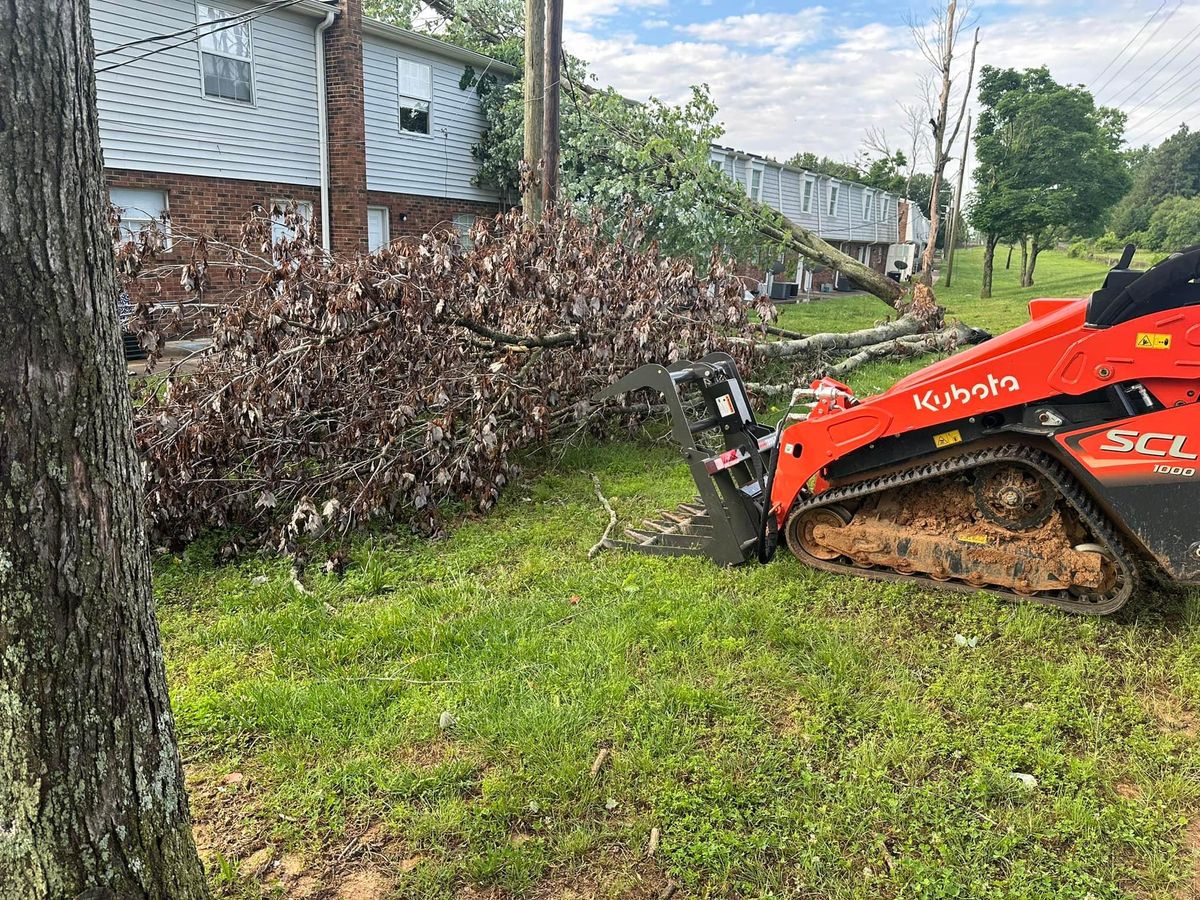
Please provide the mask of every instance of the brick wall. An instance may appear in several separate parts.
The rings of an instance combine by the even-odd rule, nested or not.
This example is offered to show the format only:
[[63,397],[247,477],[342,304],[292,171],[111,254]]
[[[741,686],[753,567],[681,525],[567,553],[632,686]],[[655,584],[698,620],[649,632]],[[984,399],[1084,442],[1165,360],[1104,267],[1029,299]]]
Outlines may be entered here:
[[[201,235],[237,246],[240,241],[241,230],[256,205],[267,215],[276,200],[312,203],[314,235],[319,242],[320,215],[319,190],[313,186],[113,169],[106,169],[105,176],[107,186],[161,190],[166,192],[173,233],[180,237]],[[161,259],[163,264],[180,263],[190,257],[190,245],[180,240]],[[185,296],[175,276],[162,280],[162,299],[175,300]],[[226,286],[220,266],[215,265],[209,270],[213,288],[219,290]],[[222,256],[215,248],[208,255],[215,264]]]
[[367,202],[363,68],[362,0],[341,0],[339,16],[325,34],[325,49],[330,197],[331,249],[334,254],[354,252],[366,246],[367,236],[366,211]]
[[367,194],[367,205],[389,208],[389,230],[391,238],[420,235],[440,226],[451,226],[455,215],[468,213],[489,219],[508,207],[501,204],[372,191]]

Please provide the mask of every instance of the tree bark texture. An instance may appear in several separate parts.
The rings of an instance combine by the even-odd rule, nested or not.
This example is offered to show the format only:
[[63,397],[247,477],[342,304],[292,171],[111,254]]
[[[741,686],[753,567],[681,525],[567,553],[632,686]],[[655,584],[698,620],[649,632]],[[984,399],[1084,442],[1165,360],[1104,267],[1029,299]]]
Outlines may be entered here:
[[138,463],[131,438],[132,408],[116,315],[117,288],[105,215],[88,8],[71,0],[10,0],[0,13],[0,334],[4,348],[0,355],[0,898],[196,898],[208,895],[194,846],[153,604]]
[[871,328],[843,334],[833,333],[824,333],[797,340],[787,340],[754,344],[755,355],[765,358],[784,358],[820,352],[852,350],[921,333],[927,330],[927,323],[916,316],[903,316],[895,320]]
[[524,123],[523,142],[524,160],[529,168],[528,183],[522,197],[523,211],[527,218],[535,222],[541,215],[541,167],[544,153],[545,43],[545,0],[525,0],[524,94]]
[[1034,285],[1034,274],[1038,258],[1042,248],[1040,241],[1036,236],[1031,241],[1029,260],[1024,282],[1024,286],[1028,287]]
[[1029,249],[1028,238],[1022,238],[1020,244],[1021,249],[1020,272],[1020,287],[1027,287]]
[[[992,297],[993,277],[995,250],[999,240],[998,235],[988,234],[985,239],[982,282],[980,296],[983,300]],[[1010,245],[1010,260],[1012,249]]]

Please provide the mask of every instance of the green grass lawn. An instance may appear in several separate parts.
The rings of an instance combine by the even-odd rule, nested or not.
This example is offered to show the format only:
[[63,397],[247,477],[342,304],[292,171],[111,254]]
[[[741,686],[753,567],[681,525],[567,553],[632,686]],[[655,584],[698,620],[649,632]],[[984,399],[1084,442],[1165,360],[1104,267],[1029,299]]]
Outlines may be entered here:
[[[625,521],[691,496],[687,472],[666,446],[580,446],[511,487],[494,515],[464,523],[442,542],[382,534],[359,540],[344,578],[307,572],[307,594],[292,585],[286,562],[262,558],[214,568],[210,543],[158,560],[157,591],[173,699],[202,843],[216,889],[228,896],[463,898],[656,898],[673,882],[679,897],[1013,897],[1191,897],[1200,827],[1200,641],[1200,608],[1190,596],[1141,595],[1113,620],[1088,620],[1028,606],[815,573],[782,554],[772,565],[722,569],[697,559],[660,559],[610,551],[586,558],[608,519],[592,491],[593,471]],[[993,302],[970,303],[979,257],[967,253],[945,302],[968,322],[996,329],[1021,321],[1028,295],[1081,295],[1099,283],[1098,267],[1048,254],[1041,264],[1045,284],[1018,297],[1001,277]],[[788,309],[792,328],[854,327],[887,312],[877,302],[842,298]],[[878,365],[855,378],[863,386],[886,376]],[[611,753],[595,775],[590,772],[601,748]]]

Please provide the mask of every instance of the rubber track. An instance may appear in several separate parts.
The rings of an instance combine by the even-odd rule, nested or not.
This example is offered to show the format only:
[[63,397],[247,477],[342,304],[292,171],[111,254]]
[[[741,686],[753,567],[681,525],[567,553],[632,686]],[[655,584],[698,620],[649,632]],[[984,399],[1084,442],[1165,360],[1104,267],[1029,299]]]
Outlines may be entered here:
[[1106,547],[1125,582],[1119,593],[1100,602],[1075,599],[1065,592],[1025,594],[994,588],[970,586],[964,582],[942,581],[918,574],[907,574],[885,569],[869,569],[815,558],[789,542],[789,549],[805,564],[825,571],[893,582],[917,582],[938,589],[974,593],[982,591],[1015,602],[1034,602],[1085,615],[1108,615],[1123,606],[1137,588],[1139,569],[1125,542],[1069,473],[1046,453],[1031,447],[1017,445],[965,453],[930,464],[829,490],[795,504],[788,520],[807,511],[930,479],[959,473],[997,462],[1017,463],[1034,469],[1052,482],[1061,496],[1078,514],[1097,542]]

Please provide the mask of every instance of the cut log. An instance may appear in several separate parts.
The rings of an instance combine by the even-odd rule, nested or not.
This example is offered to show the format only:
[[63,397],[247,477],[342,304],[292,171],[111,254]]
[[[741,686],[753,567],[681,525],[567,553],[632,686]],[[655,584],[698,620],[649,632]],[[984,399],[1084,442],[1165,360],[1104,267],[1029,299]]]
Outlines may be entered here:
[[836,378],[841,377],[868,362],[886,358],[903,359],[923,353],[939,351],[944,352],[969,344],[978,343],[987,335],[960,322],[956,322],[937,332],[927,334],[909,335],[864,346],[850,356],[838,363],[824,369],[825,374]]
[[829,333],[813,335],[803,339],[754,344],[754,354],[764,358],[786,358],[820,352],[850,350],[894,340],[901,337],[919,334],[925,330],[927,324],[919,317],[906,315],[894,320],[874,327],[845,334]]

